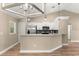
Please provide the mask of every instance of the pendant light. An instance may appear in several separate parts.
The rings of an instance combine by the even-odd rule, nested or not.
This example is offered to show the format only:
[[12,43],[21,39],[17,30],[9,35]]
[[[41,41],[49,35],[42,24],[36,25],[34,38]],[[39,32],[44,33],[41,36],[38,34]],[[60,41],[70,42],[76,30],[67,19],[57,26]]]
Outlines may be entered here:
[[44,20],[47,21],[47,17],[46,8],[46,3],[44,3]]

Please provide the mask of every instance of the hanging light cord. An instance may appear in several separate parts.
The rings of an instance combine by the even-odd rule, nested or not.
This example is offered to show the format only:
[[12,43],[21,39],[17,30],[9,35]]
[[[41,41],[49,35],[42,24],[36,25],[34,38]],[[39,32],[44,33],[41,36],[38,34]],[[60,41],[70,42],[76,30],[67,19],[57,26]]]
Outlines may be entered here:
[[44,3],[44,15],[45,21],[47,18],[46,7],[46,3]]

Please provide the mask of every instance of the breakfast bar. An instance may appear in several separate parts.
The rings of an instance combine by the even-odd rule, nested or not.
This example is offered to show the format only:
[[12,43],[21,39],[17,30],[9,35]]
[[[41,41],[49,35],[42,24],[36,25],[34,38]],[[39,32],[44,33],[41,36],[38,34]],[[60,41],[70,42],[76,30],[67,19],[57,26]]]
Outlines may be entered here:
[[20,51],[22,53],[35,52],[39,52],[37,53],[42,52],[51,52],[61,47],[62,47],[62,35],[60,34],[27,34],[25,35],[20,35],[20,42],[21,46]]

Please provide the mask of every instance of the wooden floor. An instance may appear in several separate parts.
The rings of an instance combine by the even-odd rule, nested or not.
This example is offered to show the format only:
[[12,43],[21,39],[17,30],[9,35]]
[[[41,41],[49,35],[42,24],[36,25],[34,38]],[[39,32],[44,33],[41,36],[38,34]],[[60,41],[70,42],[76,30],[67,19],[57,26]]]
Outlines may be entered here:
[[64,46],[61,48],[56,50],[56,51],[49,53],[27,53],[25,54],[26,53],[22,53],[18,52],[20,51],[20,44],[17,45],[3,54],[0,56],[79,56],[79,43],[75,42],[77,43],[73,42],[75,43],[69,43],[69,45],[68,46]]

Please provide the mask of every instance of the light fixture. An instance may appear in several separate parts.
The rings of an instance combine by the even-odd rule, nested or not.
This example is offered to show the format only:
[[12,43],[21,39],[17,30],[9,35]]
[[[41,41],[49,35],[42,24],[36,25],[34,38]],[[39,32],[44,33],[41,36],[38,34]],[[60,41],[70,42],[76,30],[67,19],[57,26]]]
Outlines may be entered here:
[[47,21],[47,17],[48,16],[44,15],[44,20]]
[[23,8],[26,12],[28,8],[28,3],[25,3],[23,6]]
[[44,20],[47,21],[47,17],[46,8],[46,3],[44,3]]
[[58,3],[56,4],[55,4],[51,7],[54,8],[55,8],[61,5],[62,4]]
[[30,22],[30,18],[28,16],[27,18],[27,22]]
[[26,22],[30,22],[30,19],[28,15],[29,13],[29,7],[28,3],[27,3],[23,5],[24,15],[25,13],[25,18]]
[[44,18],[45,21],[47,21],[47,18]]

